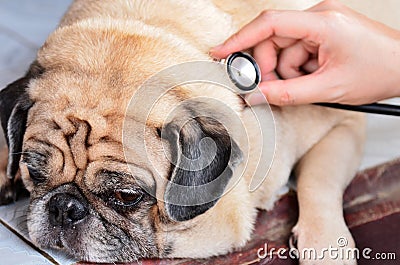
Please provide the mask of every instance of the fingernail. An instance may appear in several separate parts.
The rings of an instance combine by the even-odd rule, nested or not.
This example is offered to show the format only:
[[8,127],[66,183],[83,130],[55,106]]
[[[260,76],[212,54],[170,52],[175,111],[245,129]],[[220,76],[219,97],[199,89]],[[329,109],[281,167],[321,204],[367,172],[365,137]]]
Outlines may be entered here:
[[252,105],[256,105],[263,104],[267,103],[266,97],[261,93],[260,92],[256,92],[249,95],[246,100],[247,100],[248,104]]
[[223,44],[219,44],[221,45],[216,45],[218,46],[213,47],[210,49],[210,53],[212,54],[223,47]]

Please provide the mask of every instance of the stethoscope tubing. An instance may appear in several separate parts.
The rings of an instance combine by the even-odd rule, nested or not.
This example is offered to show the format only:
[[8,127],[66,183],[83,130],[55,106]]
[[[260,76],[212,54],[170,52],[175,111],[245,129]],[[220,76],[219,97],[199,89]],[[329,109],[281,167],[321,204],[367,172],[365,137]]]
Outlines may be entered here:
[[376,103],[361,105],[350,105],[334,103],[315,103],[315,105],[338,109],[360,112],[372,114],[388,115],[393,116],[400,116],[400,106],[398,105],[387,104],[381,103]]

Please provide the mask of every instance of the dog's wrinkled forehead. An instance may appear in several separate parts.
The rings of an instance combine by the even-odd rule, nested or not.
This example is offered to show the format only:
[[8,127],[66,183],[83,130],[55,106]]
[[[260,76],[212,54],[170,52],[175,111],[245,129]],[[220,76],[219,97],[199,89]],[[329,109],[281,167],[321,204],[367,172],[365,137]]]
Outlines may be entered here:
[[[102,89],[108,89],[112,87],[119,88],[119,96],[132,96],[131,90],[154,74],[167,67],[191,60],[205,60],[209,58],[187,43],[157,32],[149,26],[138,22],[120,23],[115,22],[105,27],[103,21],[90,20],[79,22],[70,26],[60,28],[50,36],[38,53],[38,62],[48,71],[53,69],[76,74],[84,78],[92,78],[102,83],[103,87],[93,87],[97,93]],[[91,88],[86,88],[87,92],[91,92]],[[113,91],[105,91],[103,92],[113,93]],[[130,93],[129,95],[120,93]]]
[[[98,120],[92,119],[78,119],[76,113],[71,113],[71,115],[50,116],[37,114],[37,106],[33,106],[31,120],[30,118],[24,138],[23,153],[24,162],[30,166],[40,171],[49,178],[48,186],[56,186],[67,182],[80,181],[79,178],[84,178],[84,181],[94,181],[90,178],[96,178],[98,172],[105,169],[129,175],[133,175],[137,174],[151,182],[151,172],[143,173],[147,161],[145,156],[132,150],[129,151],[130,156],[126,158],[122,141],[122,132],[123,116],[116,115],[112,118],[101,116],[93,110],[92,118],[98,116]],[[138,134],[132,137],[133,146],[142,146],[144,142],[144,137],[151,138],[150,142],[155,142],[156,132],[147,130],[144,135]],[[128,167],[126,163],[136,165],[140,165],[143,167]],[[38,156],[41,160],[38,164]]]
[[111,121],[119,120],[125,113],[128,103],[134,94],[148,78],[164,68],[190,60],[206,59],[203,54],[184,43],[161,38],[157,31],[150,34],[142,34],[140,27],[149,27],[145,25],[136,25],[136,31],[132,32],[132,24],[116,23],[107,27],[96,27],[96,21],[88,21],[61,28],[51,35],[38,53],[37,63],[45,70],[40,79],[32,81],[28,90],[30,97],[35,104],[30,117],[47,114],[54,116],[47,119],[59,120],[61,116],[71,117],[97,124],[96,128],[104,128],[107,119]]

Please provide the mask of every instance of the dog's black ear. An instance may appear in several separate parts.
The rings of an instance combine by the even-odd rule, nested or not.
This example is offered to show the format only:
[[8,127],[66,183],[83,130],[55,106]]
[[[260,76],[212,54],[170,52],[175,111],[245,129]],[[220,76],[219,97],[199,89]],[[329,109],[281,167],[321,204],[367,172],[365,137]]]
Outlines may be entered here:
[[31,65],[27,75],[17,80],[0,91],[0,115],[1,123],[9,149],[7,172],[7,176],[10,178],[14,178],[19,168],[19,162],[21,155],[23,138],[25,131],[28,111],[32,105],[26,90],[32,78],[38,77],[42,72],[42,68],[35,63]]
[[191,118],[181,126],[174,123],[170,123],[166,125],[161,136],[169,141],[172,153],[172,169],[171,178],[166,188],[164,199],[166,212],[172,220],[179,221],[184,221],[189,220],[205,212],[209,209],[214,206],[223,193],[233,174],[233,168],[242,161],[242,153],[235,141],[230,137],[228,132],[224,126],[213,118],[203,117]]

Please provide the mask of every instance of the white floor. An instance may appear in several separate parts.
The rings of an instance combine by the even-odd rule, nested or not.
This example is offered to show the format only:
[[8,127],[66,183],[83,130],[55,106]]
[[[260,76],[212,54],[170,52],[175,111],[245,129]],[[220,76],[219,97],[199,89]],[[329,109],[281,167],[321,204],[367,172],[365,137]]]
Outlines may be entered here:
[[[58,21],[71,1],[67,0],[16,0],[10,1],[0,0],[0,89],[16,79],[23,75],[30,63],[34,60],[36,51],[44,41],[49,33],[56,27]],[[24,214],[17,213],[26,206],[26,201],[10,206],[0,208],[0,219],[6,226],[0,224],[0,255],[2,264],[53,264],[49,260],[15,235],[17,233],[26,236],[26,231],[20,227]],[[400,156],[400,118],[369,115],[368,120],[368,138],[364,157],[361,168],[362,169],[376,165]],[[61,264],[69,264],[73,262],[51,251],[50,255]],[[394,24],[392,17],[398,14],[392,14],[388,18],[388,23]],[[388,8],[387,13],[395,12],[394,9]],[[11,231],[7,226],[14,227]],[[400,100],[393,101],[400,104]],[[386,7],[382,4],[381,9]],[[368,0],[373,2],[377,0]],[[372,10],[370,14],[374,15]],[[7,258],[6,262],[3,257]]]

